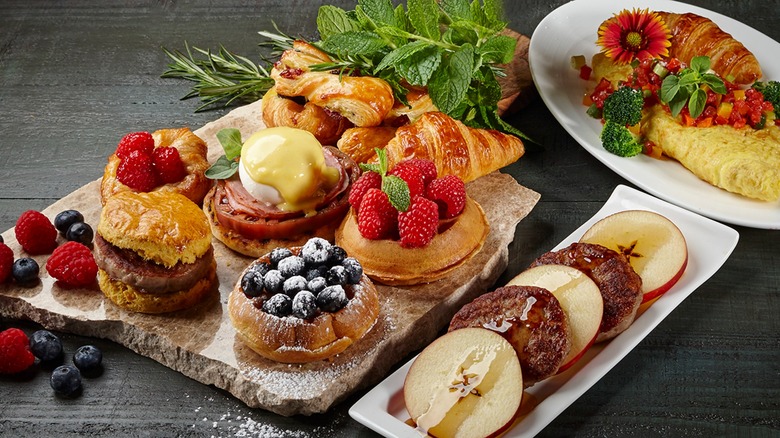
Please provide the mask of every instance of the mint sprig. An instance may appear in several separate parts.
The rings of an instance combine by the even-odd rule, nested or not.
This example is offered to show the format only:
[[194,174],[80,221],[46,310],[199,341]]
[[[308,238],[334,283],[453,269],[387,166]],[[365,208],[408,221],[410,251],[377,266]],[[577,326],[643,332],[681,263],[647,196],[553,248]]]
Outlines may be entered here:
[[223,179],[227,179],[233,176],[238,169],[240,155],[242,147],[241,133],[238,129],[232,128],[225,128],[217,132],[216,136],[226,154],[219,157],[215,163],[206,170],[205,175],[207,178],[216,180]]
[[717,94],[726,94],[727,90],[724,81],[715,74],[709,72],[710,66],[710,59],[706,56],[699,56],[693,58],[689,67],[684,69],[675,75],[669,75],[663,80],[659,94],[661,101],[669,106],[672,115],[676,117],[687,105],[690,114],[694,119],[700,116],[706,106],[707,94],[703,88],[705,85]]
[[378,163],[360,163],[361,170],[374,172],[380,174],[382,181],[381,186],[381,190],[387,194],[390,202],[397,211],[406,211],[409,207],[411,202],[409,188],[406,182],[402,179],[394,175],[387,175],[388,167],[387,152],[383,149],[374,148],[378,158]]

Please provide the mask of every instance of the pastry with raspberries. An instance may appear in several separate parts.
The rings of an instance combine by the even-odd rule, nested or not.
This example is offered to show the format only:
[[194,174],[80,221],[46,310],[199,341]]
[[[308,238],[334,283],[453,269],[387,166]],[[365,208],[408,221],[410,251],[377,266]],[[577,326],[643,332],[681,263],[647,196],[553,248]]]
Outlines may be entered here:
[[484,213],[479,204],[467,195],[464,182],[455,175],[439,177],[435,166],[431,161],[422,159],[409,159],[399,163],[391,169],[387,169],[387,160],[383,150],[377,150],[379,164],[363,164],[364,173],[354,184],[349,197],[351,210],[336,232],[336,243],[360,260],[367,275],[375,281],[390,285],[411,285],[432,282],[443,277],[479,252],[489,231],[489,226]]
[[115,152],[109,157],[101,183],[101,201],[104,206],[110,196],[123,191],[147,192],[162,191],[180,193],[199,205],[213,184],[204,174],[210,165],[207,159],[208,148],[204,141],[197,136],[188,128],[175,128],[163,129],[153,132],[136,132],[125,135],[119,143]]
[[243,343],[261,356],[274,361],[286,363],[305,363],[332,358],[362,338],[376,323],[380,309],[378,290],[364,273],[361,264],[344,250],[322,238],[310,238],[302,247],[278,247],[252,262],[242,273],[228,299],[228,310],[231,321]]

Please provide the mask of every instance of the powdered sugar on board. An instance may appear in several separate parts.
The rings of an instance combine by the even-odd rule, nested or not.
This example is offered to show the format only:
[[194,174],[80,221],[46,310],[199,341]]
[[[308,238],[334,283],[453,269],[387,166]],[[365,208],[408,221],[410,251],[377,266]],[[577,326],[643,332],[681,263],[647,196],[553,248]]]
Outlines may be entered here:
[[[97,286],[83,289],[64,289],[42,269],[40,284],[25,289],[11,283],[0,285],[0,312],[4,317],[32,320],[50,329],[113,340],[203,383],[224,389],[251,407],[259,407],[284,415],[321,413],[356,391],[380,381],[395,363],[429,343],[446,324],[457,309],[492,286],[508,264],[508,245],[513,240],[517,223],[529,213],[539,199],[539,194],[518,184],[511,176],[496,172],[468,183],[467,191],[485,210],[491,229],[482,251],[447,277],[431,284],[411,287],[391,287],[379,285],[381,312],[378,321],[365,337],[331,360],[295,365],[277,363],[260,357],[238,340],[227,313],[227,298],[240,273],[253,260],[236,254],[214,239],[219,290],[208,300],[195,308],[166,315],[146,315],[129,312],[117,307],[103,297]],[[196,131],[209,145],[209,158],[212,162],[223,153],[215,134],[224,127],[238,128],[244,137],[263,127],[257,102],[237,109]],[[88,223],[96,227],[100,212],[99,181],[93,181],[46,208],[43,212],[51,219],[64,209],[79,209]],[[24,255],[11,229],[2,235],[17,257]],[[45,266],[47,256],[34,256],[40,266]]]

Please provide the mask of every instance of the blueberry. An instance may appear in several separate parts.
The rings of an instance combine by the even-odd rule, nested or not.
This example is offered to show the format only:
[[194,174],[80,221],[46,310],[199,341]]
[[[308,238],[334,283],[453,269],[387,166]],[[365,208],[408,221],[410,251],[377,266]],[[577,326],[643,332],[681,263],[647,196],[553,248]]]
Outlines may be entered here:
[[289,256],[279,261],[277,268],[282,274],[284,276],[288,278],[302,274],[304,271],[305,265],[304,261],[301,257],[297,256]]
[[263,275],[258,271],[250,268],[244,275],[241,280],[241,284],[240,285],[243,292],[247,297],[258,297],[263,293],[264,287],[264,280]]
[[327,273],[326,278],[328,285],[342,285],[346,284],[347,279],[347,275],[346,271],[344,267],[340,265],[337,265],[330,268]]
[[309,319],[315,316],[317,310],[316,299],[312,293],[308,291],[301,291],[295,295],[295,296],[292,300],[292,315],[302,319]]
[[271,267],[269,263],[262,262],[258,262],[258,263],[253,264],[250,269],[259,273],[264,276],[267,272],[271,270]]
[[83,244],[88,245],[92,242],[94,235],[92,227],[88,224],[83,222],[76,222],[70,226],[65,234],[66,240],[71,241],[75,241]]
[[96,371],[101,367],[102,359],[102,353],[100,349],[93,345],[84,345],[77,349],[73,356],[73,361],[76,367],[82,372],[87,373]]
[[316,295],[321,291],[327,286],[327,282],[324,277],[316,277],[308,281],[306,289]]
[[332,285],[334,286],[329,286],[324,289],[317,295],[316,300],[317,306],[324,311],[329,312],[334,312],[339,310],[347,304],[348,300],[346,293],[343,287],[339,285]]
[[278,317],[282,317],[290,315],[292,308],[292,298],[284,294],[280,293],[274,295],[263,303],[262,310],[270,314]]
[[30,349],[35,356],[43,362],[50,362],[62,357],[63,349],[61,340],[55,335],[49,331],[45,330],[39,330],[34,332],[30,338]]
[[336,245],[332,245],[329,249],[328,254],[328,258],[327,263],[331,266],[341,264],[343,260],[347,257],[346,251],[341,247]]
[[55,227],[58,231],[64,235],[72,225],[78,222],[84,222],[84,217],[79,211],[75,210],[66,210],[59,213],[55,218],[54,223]]
[[315,237],[308,240],[301,249],[301,256],[306,263],[311,266],[325,264],[328,258],[328,252],[331,245],[326,239]]
[[270,262],[272,267],[276,267],[280,261],[292,255],[292,251],[290,249],[282,247],[278,247],[271,251],[270,256],[269,254]]
[[342,265],[344,268],[347,275],[347,284],[356,284],[360,282],[363,272],[362,266],[358,260],[351,257],[347,257],[342,261]]
[[265,274],[264,279],[264,284],[267,291],[272,294],[279,293],[283,291],[283,284],[285,279],[283,275],[277,269],[272,269]]
[[321,265],[319,266],[310,268],[302,275],[309,281],[315,278],[320,277],[324,277],[328,271],[328,267],[325,265]]
[[50,384],[56,393],[66,396],[71,396],[76,394],[81,388],[81,373],[74,365],[63,365],[54,369],[51,376]]
[[299,292],[306,289],[307,285],[307,281],[304,277],[296,275],[289,278],[284,281],[283,286],[283,292],[291,297],[293,297]]
[[12,266],[12,276],[17,283],[24,284],[29,284],[33,283],[38,279],[39,271],[39,265],[34,259],[25,257],[26,258],[20,258],[15,261]]

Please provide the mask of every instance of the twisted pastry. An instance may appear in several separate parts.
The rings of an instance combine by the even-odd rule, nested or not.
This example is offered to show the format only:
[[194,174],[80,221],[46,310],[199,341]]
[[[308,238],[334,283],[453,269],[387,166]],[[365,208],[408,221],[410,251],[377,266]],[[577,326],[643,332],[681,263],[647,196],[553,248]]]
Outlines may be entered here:
[[339,114],[328,110],[309,102],[302,105],[293,99],[280,96],[276,93],[275,86],[267,91],[262,100],[262,115],[264,123],[269,127],[284,126],[302,129],[312,133],[322,145],[334,145],[345,131],[352,126],[351,122]]
[[758,61],[752,53],[739,42],[709,19],[692,13],[680,14],[664,12],[657,12],[664,21],[672,34],[670,56],[675,57],[686,63],[690,63],[694,56],[708,56],[711,61],[711,68],[725,78],[733,78],[732,82],[745,85],[751,84],[763,75]]

